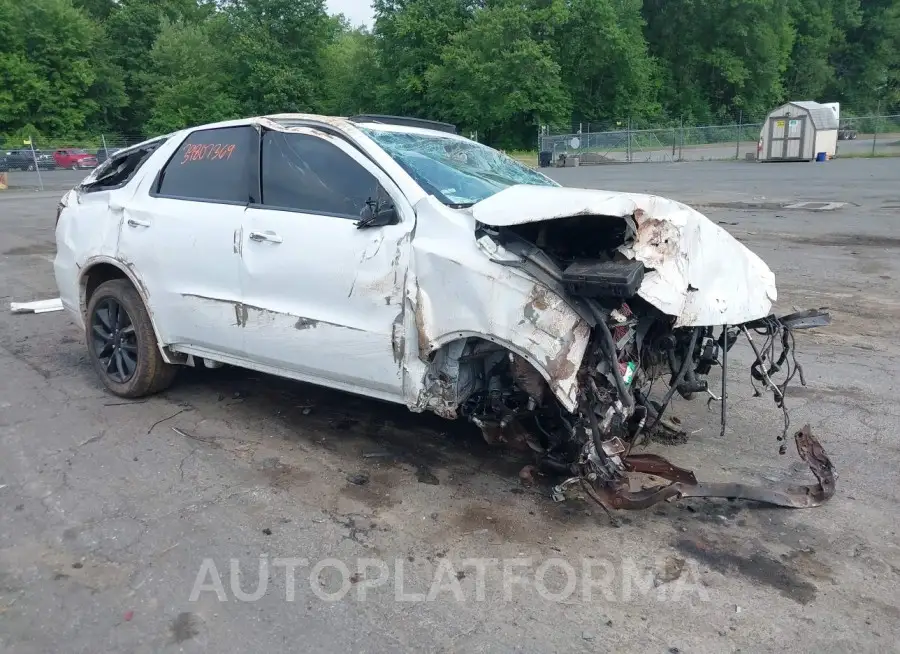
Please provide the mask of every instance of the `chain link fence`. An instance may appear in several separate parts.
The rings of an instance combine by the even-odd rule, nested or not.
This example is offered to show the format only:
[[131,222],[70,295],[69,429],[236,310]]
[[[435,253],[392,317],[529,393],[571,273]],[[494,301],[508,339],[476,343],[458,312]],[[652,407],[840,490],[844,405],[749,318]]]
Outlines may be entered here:
[[838,149],[838,156],[853,156],[857,157],[876,156],[900,156],[900,115],[851,117],[841,119],[840,123]]
[[[540,138],[540,149],[544,157],[544,165],[567,166],[612,163],[661,162],[756,159],[757,145],[765,122],[753,122],[708,126],[687,126],[682,124],[659,128],[641,129],[623,128],[601,131],[581,131],[566,133],[543,133]],[[840,123],[837,157],[900,156],[900,116],[845,117]]]
[[144,141],[147,137],[139,134],[129,135],[112,135],[101,134],[91,137],[77,138],[30,137],[0,141],[0,174],[6,182],[0,185],[1,190],[44,190],[63,191],[73,187],[93,169],[121,149]]

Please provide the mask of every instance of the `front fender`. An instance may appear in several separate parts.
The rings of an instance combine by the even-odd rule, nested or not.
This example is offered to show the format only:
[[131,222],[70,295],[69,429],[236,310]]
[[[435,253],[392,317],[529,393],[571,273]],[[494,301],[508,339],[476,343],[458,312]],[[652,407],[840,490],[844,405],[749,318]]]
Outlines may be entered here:
[[590,328],[562,297],[514,270],[496,266],[494,276],[484,276],[460,266],[454,266],[453,275],[427,275],[420,277],[415,296],[415,329],[417,335],[419,358],[424,359],[448,343],[467,337],[478,337],[499,344],[528,361],[542,376],[565,409],[571,412],[576,408],[578,387],[577,374],[589,342]]

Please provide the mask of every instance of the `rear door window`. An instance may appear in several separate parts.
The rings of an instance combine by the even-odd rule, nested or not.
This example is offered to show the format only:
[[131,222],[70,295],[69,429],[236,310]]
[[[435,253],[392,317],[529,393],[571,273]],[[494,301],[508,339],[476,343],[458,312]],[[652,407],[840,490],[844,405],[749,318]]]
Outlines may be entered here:
[[262,204],[268,207],[313,214],[358,219],[368,200],[378,198],[379,184],[375,176],[342,150],[324,138],[305,134],[265,131],[262,140]]
[[252,201],[253,170],[258,159],[258,134],[252,126],[231,127],[197,131],[190,134],[181,145],[160,173],[153,195],[190,200],[195,200],[234,204],[245,204]]

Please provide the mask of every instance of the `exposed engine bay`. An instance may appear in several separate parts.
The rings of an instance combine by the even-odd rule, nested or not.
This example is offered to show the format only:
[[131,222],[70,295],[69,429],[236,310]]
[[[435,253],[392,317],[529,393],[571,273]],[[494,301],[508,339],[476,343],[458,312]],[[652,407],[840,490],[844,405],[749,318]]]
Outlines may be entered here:
[[[802,366],[796,360],[794,332],[830,324],[830,316],[817,309],[780,317],[769,315],[741,324],[677,326],[678,321],[637,294],[651,267],[625,255],[638,230],[638,217],[576,216],[497,228],[481,224],[476,235],[520,256],[508,264],[525,269],[549,288],[567,299],[592,329],[589,345],[578,372],[577,410],[567,412],[551,392],[544,377],[521,357],[483,338],[468,338],[439,353],[431,368],[454,382],[460,413],[477,425],[488,442],[530,450],[540,471],[561,480],[553,488],[554,500],[564,500],[568,488],[577,487],[606,509],[642,509],[664,500],[692,497],[740,498],[795,508],[817,506],[834,494],[834,471],[827,455],[806,426],[789,436],[790,422],[785,400],[794,379],[805,385]],[[806,462],[818,482],[807,486],[760,488],[737,483],[700,483],[693,474],[656,455],[632,451],[651,435],[685,436],[679,424],[665,416],[674,394],[719,406],[723,436],[728,418],[728,354],[738,340],[746,338],[756,357],[749,371],[756,395],[771,393],[776,410],[784,414],[784,428],[776,437],[780,454],[787,453],[787,438],[793,437],[799,457]],[[655,476],[666,482],[633,491],[632,478],[638,473]],[[708,377],[714,368],[721,368],[721,383],[713,389]],[[655,382],[668,387],[658,396],[651,396]]]

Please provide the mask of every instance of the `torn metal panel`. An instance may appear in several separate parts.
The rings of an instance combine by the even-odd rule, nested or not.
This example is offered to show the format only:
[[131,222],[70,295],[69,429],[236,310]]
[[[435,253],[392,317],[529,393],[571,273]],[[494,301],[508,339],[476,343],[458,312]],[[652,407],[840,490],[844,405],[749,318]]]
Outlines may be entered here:
[[648,270],[637,294],[664,312],[677,318],[676,326],[684,327],[743,323],[767,315],[777,295],[773,273],[761,259],[723,229],[695,210],[681,203],[656,196],[582,189],[512,186],[478,203],[472,209],[472,216],[481,224],[504,227],[577,216],[620,217],[624,220],[632,219],[638,224],[635,238],[619,247],[618,251],[626,257],[642,262]]

